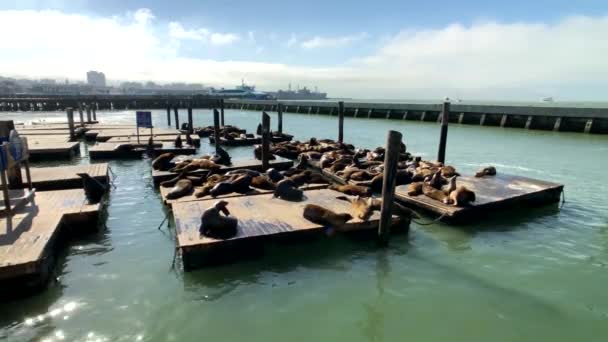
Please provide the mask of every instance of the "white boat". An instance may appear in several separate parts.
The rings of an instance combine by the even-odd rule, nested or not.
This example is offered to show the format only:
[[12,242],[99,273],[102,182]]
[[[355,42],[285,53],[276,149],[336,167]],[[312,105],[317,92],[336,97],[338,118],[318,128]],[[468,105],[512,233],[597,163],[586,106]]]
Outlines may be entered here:
[[542,100],[540,101],[545,102],[554,102],[554,101],[553,97],[545,97],[540,99]]

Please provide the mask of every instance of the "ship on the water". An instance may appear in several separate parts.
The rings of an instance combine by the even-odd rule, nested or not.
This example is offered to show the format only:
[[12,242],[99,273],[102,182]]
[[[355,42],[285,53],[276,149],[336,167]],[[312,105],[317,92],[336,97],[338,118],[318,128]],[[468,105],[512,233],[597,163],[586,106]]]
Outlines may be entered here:
[[228,98],[249,99],[268,100],[273,99],[273,96],[266,92],[256,91],[254,86],[245,84],[243,79],[241,85],[237,86],[233,89],[226,89],[222,88],[220,89],[216,89],[212,88],[209,93],[210,95],[220,97]]
[[279,90],[276,92],[270,92],[269,94],[275,98],[279,100],[323,100],[327,99],[327,93],[319,92],[318,91],[316,86],[313,92],[305,86],[302,88],[298,87],[296,91],[292,90],[291,83],[288,87],[288,90]]

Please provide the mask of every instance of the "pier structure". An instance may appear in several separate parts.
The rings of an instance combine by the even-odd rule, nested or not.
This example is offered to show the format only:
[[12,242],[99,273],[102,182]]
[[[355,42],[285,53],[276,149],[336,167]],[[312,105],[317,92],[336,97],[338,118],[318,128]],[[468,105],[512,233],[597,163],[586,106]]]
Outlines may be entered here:
[[[590,108],[541,105],[535,106],[503,105],[484,105],[451,103],[451,110],[454,114],[448,119],[452,123],[499,127],[602,134],[608,134],[608,108]],[[441,122],[442,104],[394,103],[354,102],[343,102],[345,117],[401,120],[431,122],[437,123]],[[306,108],[306,113],[315,113],[321,115],[335,115],[339,110],[339,102],[323,101],[286,101],[264,100],[233,99],[224,101],[226,108],[231,109],[262,111],[271,110],[281,104],[283,113],[302,113],[302,108]]]

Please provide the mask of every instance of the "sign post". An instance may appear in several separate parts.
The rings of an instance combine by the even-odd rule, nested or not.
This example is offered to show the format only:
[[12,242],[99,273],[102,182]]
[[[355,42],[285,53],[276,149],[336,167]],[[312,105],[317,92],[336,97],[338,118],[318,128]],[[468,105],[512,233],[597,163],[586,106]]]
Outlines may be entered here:
[[140,144],[139,128],[141,127],[146,128],[150,128],[151,130],[151,136],[153,135],[152,128],[153,128],[152,123],[151,112],[149,111],[137,111],[136,114],[137,137],[138,144]]

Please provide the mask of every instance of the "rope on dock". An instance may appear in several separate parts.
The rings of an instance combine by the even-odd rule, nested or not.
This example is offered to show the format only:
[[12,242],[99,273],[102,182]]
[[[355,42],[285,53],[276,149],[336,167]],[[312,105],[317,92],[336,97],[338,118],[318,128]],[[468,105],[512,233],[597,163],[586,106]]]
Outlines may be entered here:
[[[437,218],[429,222],[423,223],[424,222],[419,222],[412,218],[412,222],[413,222],[419,225],[426,226],[436,223],[442,219],[447,215],[447,212],[446,212]],[[413,210],[411,210],[419,216],[417,217],[422,217],[419,213]]]

